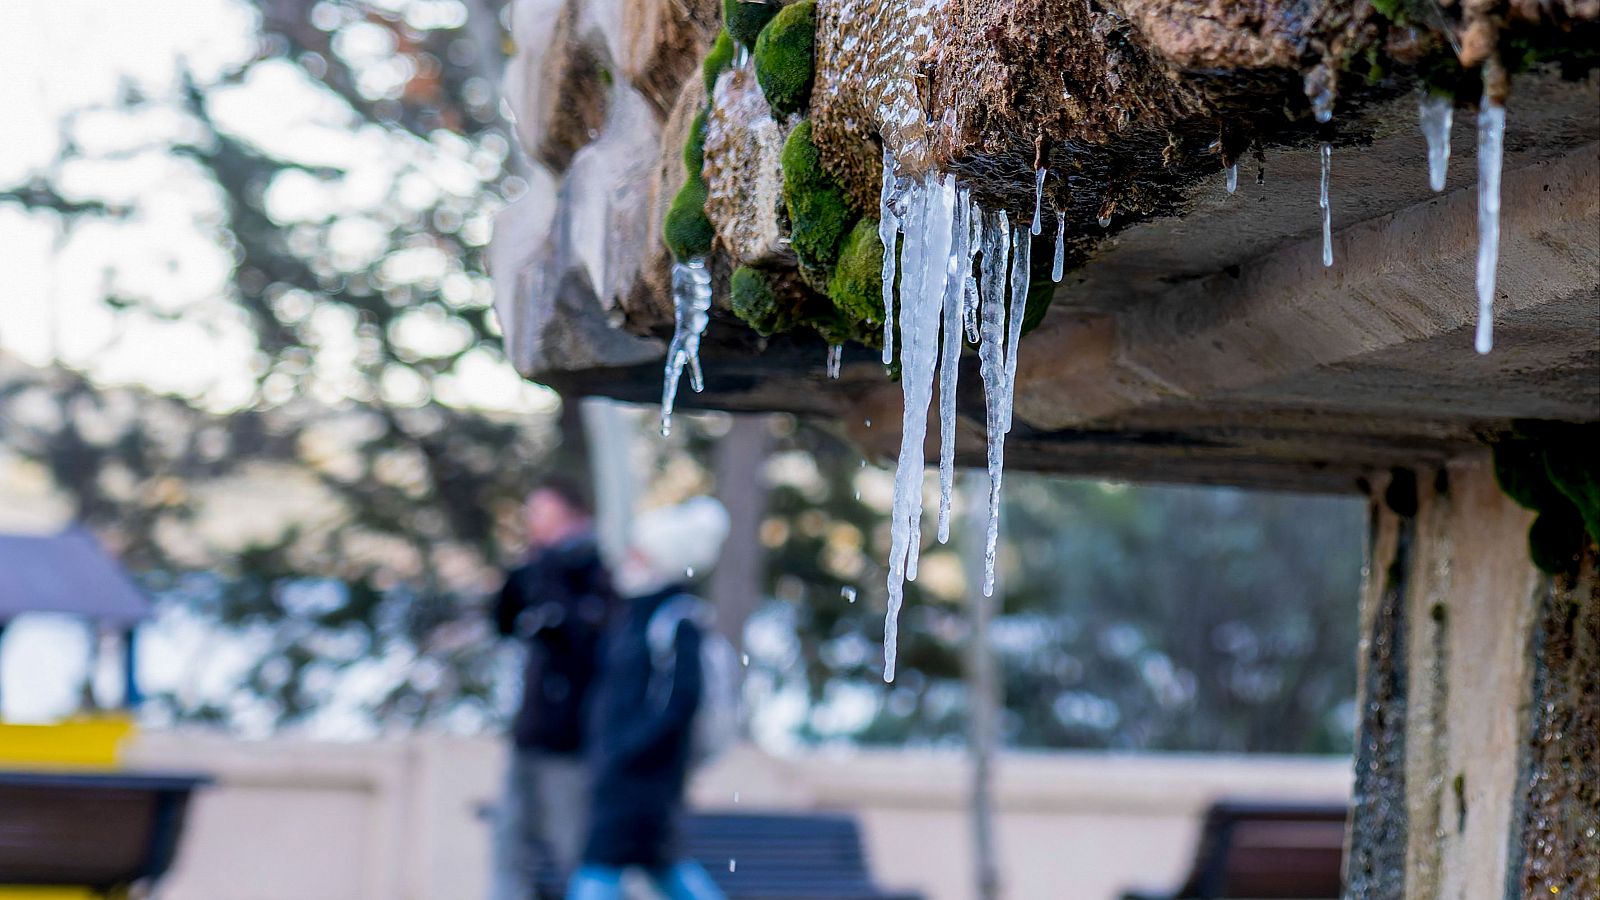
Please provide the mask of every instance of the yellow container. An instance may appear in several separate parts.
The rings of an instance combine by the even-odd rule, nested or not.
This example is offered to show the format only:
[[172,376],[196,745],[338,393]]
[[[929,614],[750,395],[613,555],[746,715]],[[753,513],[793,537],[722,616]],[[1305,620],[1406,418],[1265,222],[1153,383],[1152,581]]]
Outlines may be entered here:
[[[52,725],[21,725],[0,723],[0,767],[21,768],[110,768],[117,765],[121,743],[133,732],[134,724],[130,717],[116,715],[75,719]],[[0,900],[11,900],[1,893]]]

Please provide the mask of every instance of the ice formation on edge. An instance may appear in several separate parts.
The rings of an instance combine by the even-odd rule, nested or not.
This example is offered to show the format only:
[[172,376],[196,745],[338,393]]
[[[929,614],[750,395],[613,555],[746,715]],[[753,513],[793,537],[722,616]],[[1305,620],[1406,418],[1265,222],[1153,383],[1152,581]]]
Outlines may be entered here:
[[704,387],[699,358],[700,340],[708,324],[711,301],[711,276],[704,259],[694,259],[674,264],[671,271],[671,282],[675,316],[674,332],[666,356],[661,412],[661,431],[664,436],[670,434],[672,416],[680,380],[686,365],[689,370],[692,391],[700,392]]
[[1490,353],[1493,345],[1493,310],[1500,231],[1500,194],[1505,118],[1505,108],[1484,99],[1478,115],[1478,245],[1476,267],[1476,287],[1478,303],[1478,316],[1474,347],[1480,355]]
[[1438,192],[1444,190],[1450,151],[1450,139],[1453,117],[1452,97],[1425,92],[1419,101],[1419,124],[1427,145],[1429,183],[1432,190]]

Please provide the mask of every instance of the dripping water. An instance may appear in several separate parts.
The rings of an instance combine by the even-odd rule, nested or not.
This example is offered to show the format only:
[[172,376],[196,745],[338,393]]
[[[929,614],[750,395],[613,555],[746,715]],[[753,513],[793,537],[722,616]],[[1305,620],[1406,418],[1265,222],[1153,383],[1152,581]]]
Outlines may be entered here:
[[1476,285],[1478,304],[1478,317],[1474,347],[1480,355],[1490,353],[1493,345],[1493,311],[1500,232],[1500,196],[1505,118],[1505,108],[1486,99],[1482,103],[1478,117],[1478,245],[1476,271]]
[[1427,145],[1429,185],[1433,191],[1438,192],[1444,190],[1450,153],[1450,137],[1453,119],[1453,106],[1451,97],[1425,92],[1419,101],[1419,124]]
[[1329,196],[1329,188],[1331,169],[1331,143],[1323,142],[1320,149],[1320,184],[1319,205],[1321,213],[1322,233],[1322,262],[1325,267],[1331,267],[1333,263],[1331,228],[1331,212]]
[[665,365],[661,415],[661,431],[664,436],[671,433],[672,416],[680,380],[685,367],[689,369],[692,389],[699,393],[703,388],[703,378],[700,371],[699,354],[700,341],[709,321],[711,298],[710,273],[703,259],[695,259],[674,264],[670,273],[675,314],[674,333],[669,346]]

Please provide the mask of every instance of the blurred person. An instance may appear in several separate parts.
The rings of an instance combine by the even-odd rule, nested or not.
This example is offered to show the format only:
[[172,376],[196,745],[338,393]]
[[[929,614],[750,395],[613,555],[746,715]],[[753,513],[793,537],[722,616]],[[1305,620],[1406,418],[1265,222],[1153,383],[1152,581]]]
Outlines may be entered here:
[[687,579],[715,565],[730,524],[721,503],[703,496],[677,506],[645,512],[634,522],[627,552],[615,575],[622,607],[605,640],[589,742],[594,777],[590,821],[582,861],[570,884],[567,900],[621,900],[624,871],[639,869],[668,900],[721,900],[724,896],[701,866],[682,855],[678,834],[689,767],[718,748],[703,744],[727,740],[727,712],[736,678],[711,650],[733,648],[710,629],[711,609],[688,591]]
[[609,577],[601,559],[588,500],[574,484],[551,477],[529,494],[521,511],[527,547],[527,561],[509,572],[492,610],[499,634],[519,639],[526,647],[522,698],[511,729],[512,744],[505,788],[496,814],[492,900],[543,900],[550,895],[539,891],[540,872],[554,869],[564,880],[576,865],[585,830],[589,784],[583,759],[586,714],[597,669],[599,644],[612,603]]

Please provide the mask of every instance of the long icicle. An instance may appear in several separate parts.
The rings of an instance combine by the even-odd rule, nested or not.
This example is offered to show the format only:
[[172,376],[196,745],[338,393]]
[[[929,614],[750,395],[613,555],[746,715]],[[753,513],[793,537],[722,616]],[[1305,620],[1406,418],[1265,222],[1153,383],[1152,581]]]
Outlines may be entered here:
[[1331,168],[1331,143],[1323,142],[1320,148],[1320,185],[1319,204],[1321,212],[1322,236],[1322,259],[1324,267],[1331,267],[1333,263],[1331,220],[1331,209],[1329,195]]
[[986,596],[993,595],[1003,466],[1004,428],[1002,403],[1006,365],[1005,340],[1006,330],[1005,271],[1007,251],[1011,232],[1005,211],[991,213],[985,225],[985,241],[982,264],[984,275],[982,283],[981,334],[978,352],[981,376],[985,387],[986,417],[987,468],[990,480],[988,526],[986,534],[983,589]]
[[898,616],[903,602],[905,581],[914,579],[919,552],[925,441],[950,255],[956,191],[951,177],[928,173],[908,194],[901,300],[902,343],[901,354],[901,380],[904,397],[900,453],[897,463],[891,519],[891,544],[887,579],[888,605],[885,621],[885,681],[893,681],[898,641]]
[[978,282],[974,269],[978,255],[984,245],[983,214],[982,208],[976,201],[972,201],[967,211],[970,229],[967,257],[963,282],[963,317],[967,342],[977,344],[980,339],[980,327],[979,318],[980,296]]
[[1475,343],[1477,353],[1486,354],[1493,349],[1493,321],[1500,229],[1500,197],[1505,119],[1505,109],[1485,96],[1481,103],[1478,119],[1478,244],[1476,274],[1478,309]]
[[893,363],[896,325],[895,306],[895,278],[897,255],[897,237],[900,225],[899,217],[894,207],[897,200],[895,162],[891,151],[886,145],[883,154],[883,171],[880,198],[879,221],[879,236],[883,247],[882,272],[882,295],[885,312],[882,362],[887,366]]
[[965,188],[958,190],[952,224],[952,244],[946,276],[939,370],[939,400],[941,445],[940,462],[940,503],[936,537],[940,543],[948,543],[950,532],[950,514],[954,484],[955,433],[956,397],[960,356],[963,344],[963,304],[966,284],[970,275],[969,243],[971,239],[971,229],[967,220],[971,207],[970,197]]
[[1027,232],[1019,227],[1013,235],[1010,293],[1010,308],[1008,314],[1008,339],[1006,349],[1005,387],[1003,393],[1003,429],[1008,435],[1012,427],[1014,400],[1013,390],[1018,364],[1018,350],[1026,312],[1027,298],[1031,275],[1031,241]]
[[1035,205],[1030,229],[1030,233],[1036,236],[1040,234],[1042,229],[1042,221],[1041,216],[1044,185],[1047,172],[1045,168],[1041,167],[1035,170]]
[[1055,283],[1060,283],[1064,277],[1065,245],[1064,239],[1065,233],[1065,212],[1057,211],[1057,224],[1051,280]]

